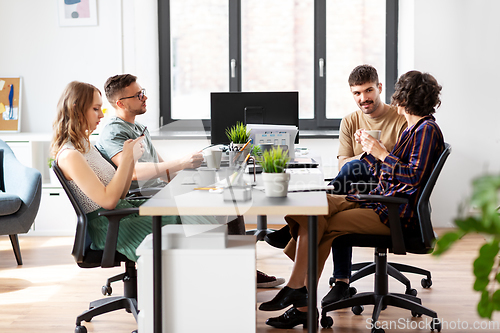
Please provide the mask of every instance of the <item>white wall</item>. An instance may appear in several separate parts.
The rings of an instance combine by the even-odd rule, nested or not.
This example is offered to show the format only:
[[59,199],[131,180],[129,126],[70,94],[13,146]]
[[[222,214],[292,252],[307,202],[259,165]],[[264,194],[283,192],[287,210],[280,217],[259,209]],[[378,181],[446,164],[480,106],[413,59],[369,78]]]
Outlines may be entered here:
[[442,105],[436,114],[436,118],[445,136],[445,140],[451,144],[453,150],[438,182],[432,199],[433,207],[433,220],[437,226],[451,226],[459,205],[471,191],[471,180],[485,172],[496,173],[500,172],[500,132],[497,127],[500,123],[500,114],[496,82],[500,75],[499,62],[500,40],[498,36],[500,25],[497,14],[500,10],[500,2],[495,0],[428,0],[408,1],[400,1],[401,9],[400,25],[408,24],[413,25],[413,29],[400,29],[407,34],[400,36],[401,46],[408,41],[414,41],[414,45],[406,45],[406,49],[399,53],[407,56],[400,61],[399,68],[401,74],[413,68],[433,74],[442,86]]
[[2,47],[0,54],[0,76],[21,76],[23,80],[21,127],[21,132],[39,132],[50,133],[55,115],[57,102],[66,84],[74,80],[84,81],[95,85],[102,91],[105,80],[112,75],[127,72],[137,75],[140,84],[147,89],[148,95],[153,97],[148,99],[148,113],[141,120],[153,128],[158,126],[158,57],[157,0],[113,0],[97,1],[98,26],[59,27],[57,1],[53,0],[34,1],[30,0],[0,0],[0,43]]
[[[438,182],[432,199],[435,225],[440,226],[451,226],[459,204],[470,192],[472,179],[485,172],[499,172],[500,133],[497,129],[500,118],[497,102],[496,80],[499,74],[498,57],[500,41],[497,35],[500,23],[495,14],[500,11],[500,2],[495,0],[400,0],[400,51],[399,72],[403,73],[412,68],[432,73],[443,86],[442,105],[436,116],[447,141],[453,146],[453,151]],[[2,47],[0,54],[0,76],[23,76],[22,132],[50,132],[57,101],[65,85],[72,80],[83,80],[101,88],[106,78],[117,73],[128,72],[138,75],[140,84],[148,91],[148,113],[140,119],[151,128],[157,128],[158,110],[158,60],[156,0],[112,0],[98,1],[98,25],[91,27],[58,27],[56,1],[0,0],[0,40]],[[336,143],[332,140],[303,140],[300,144],[322,153],[325,165],[336,166],[336,160],[329,158],[328,152],[336,156]],[[185,144],[195,149],[199,147],[191,140],[175,142],[175,147],[185,147],[171,151],[167,158],[176,158],[186,152]]]

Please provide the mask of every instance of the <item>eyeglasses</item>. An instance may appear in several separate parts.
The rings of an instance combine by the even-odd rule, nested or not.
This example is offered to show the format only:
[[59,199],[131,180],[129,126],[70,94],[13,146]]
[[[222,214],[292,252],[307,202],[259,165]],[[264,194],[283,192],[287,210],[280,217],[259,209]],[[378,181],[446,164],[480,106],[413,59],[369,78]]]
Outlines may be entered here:
[[137,98],[142,101],[144,98],[146,94],[146,89],[142,89],[141,92],[135,95],[127,97],[120,98],[119,100],[134,98]]

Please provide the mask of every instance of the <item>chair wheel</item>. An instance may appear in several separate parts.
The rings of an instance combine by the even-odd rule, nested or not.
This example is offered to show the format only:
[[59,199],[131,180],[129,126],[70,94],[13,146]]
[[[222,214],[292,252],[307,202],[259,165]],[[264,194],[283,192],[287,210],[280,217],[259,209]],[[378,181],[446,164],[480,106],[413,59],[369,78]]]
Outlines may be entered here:
[[417,311],[411,311],[412,318],[413,317],[420,317],[423,315],[420,313],[415,312]]
[[332,286],[333,286],[334,282],[335,284],[335,279],[333,276],[329,278],[329,285]]
[[110,286],[102,286],[101,291],[104,296],[110,296],[112,293],[112,287]]
[[405,292],[405,294],[415,296],[417,296],[418,293],[416,289],[407,289]]
[[424,289],[427,289],[431,287],[432,285],[432,280],[429,278],[430,279],[424,278],[421,280],[421,284]]
[[354,287],[350,287],[349,289],[350,295],[351,297],[357,294],[357,289]]
[[85,326],[76,326],[75,329],[75,333],[87,333],[87,330]]
[[322,316],[320,323],[323,328],[330,328],[332,327],[334,322],[332,317],[328,316]]
[[431,331],[437,330],[437,332],[441,332],[442,326],[440,320],[437,318],[433,318],[433,319],[430,324],[430,327]]
[[358,315],[359,315],[364,311],[364,307],[361,305],[356,305],[351,308],[351,309],[353,313],[353,314]]

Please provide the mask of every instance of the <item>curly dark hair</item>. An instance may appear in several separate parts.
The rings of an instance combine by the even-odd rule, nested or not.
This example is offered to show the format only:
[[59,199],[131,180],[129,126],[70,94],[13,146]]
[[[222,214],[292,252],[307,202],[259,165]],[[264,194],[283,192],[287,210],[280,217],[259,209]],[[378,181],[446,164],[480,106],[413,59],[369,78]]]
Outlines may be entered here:
[[395,86],[395,91],[391,99],[391,105],[405,107],[405,111],[409,114],[413,115],[422,116],[429,115],[435,113],[435,109],[441,105],[440,94],[442,87],[432,75],[428,73],[424,73],[414,70],[401,75]]
[[104,84],[104,88],[105,94],[107,99],[111,105],[115,106],[117,100],[119,95],[123,89],[129,86],[137,80],[136,76],[129,74],[119,74],[121,75],[116,75],[108,78]]
[[349,86],[355,86],[362,85],[366,83],[376,83],[378,86],[379,80],[377,70],[373,66],[366,64],[360,65],[354,68],[350,74],[348,80]]

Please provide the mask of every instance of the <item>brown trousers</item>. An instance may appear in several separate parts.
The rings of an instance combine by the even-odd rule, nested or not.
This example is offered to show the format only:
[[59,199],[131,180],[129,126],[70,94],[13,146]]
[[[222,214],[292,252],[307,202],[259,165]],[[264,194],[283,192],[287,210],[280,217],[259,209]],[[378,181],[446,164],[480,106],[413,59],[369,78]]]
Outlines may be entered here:
[[[318,279],[323,269],[326,261],[329,255],[332,243],[335,238],[339,236],[351,233],[364,234],[389,235],[391,230],[380,221],[379,215],[371,209],[367,208],[359,208],[359,203],[355,202],[347,201],[345,195],[328,195],[327,196],[329,210],[328,215],[324,215],[318,216]],[[299,226],[308,229],[308,216],[301,216],[289,215],[284,218],[290,227],[292,238],[284,250],[285,254],[293,260],[295,259],[297,243],[296,242]]]

